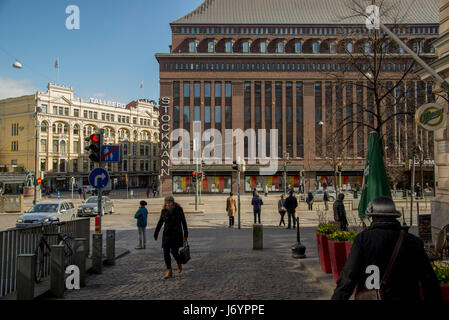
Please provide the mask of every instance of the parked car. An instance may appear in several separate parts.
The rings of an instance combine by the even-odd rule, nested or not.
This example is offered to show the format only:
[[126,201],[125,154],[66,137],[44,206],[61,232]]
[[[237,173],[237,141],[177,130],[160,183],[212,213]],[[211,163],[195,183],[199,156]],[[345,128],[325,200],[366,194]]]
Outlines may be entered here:
[[[92,196],[87,199],[83,204],[78,207],[78,214],[77,212],[78,217],[91,216],[97,216],[98,212],[98,197],[96,196]],[[102,199],[102,214],[106,214],[108,213],[112,214],[114,211],[114,204],[112,200],[108,197],[103,196]]]
[[46,201],[38,203],[28,210],[25,211],[24,214],[18,217],[16,224],[16,228],[22,228],[40,225],[49,223],[53,222],[73,220],[76,218],[76,210],[72,202],[65,200],[57,200],[53,201]]

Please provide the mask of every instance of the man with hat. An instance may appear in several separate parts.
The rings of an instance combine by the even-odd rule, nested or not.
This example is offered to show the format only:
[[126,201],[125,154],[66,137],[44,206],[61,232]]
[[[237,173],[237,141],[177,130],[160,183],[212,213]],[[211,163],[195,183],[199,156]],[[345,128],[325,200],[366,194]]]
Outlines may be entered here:
[[[402,215],[396,209],[393,201],[389,197],[381,196],[371,201],[365,214],[373,219],[370,227],[358,234],[355,240],[349,256],[337,282],[337,286],[332,297],[333,300],[349,300],[357,285],[357,292],[373,289],[380,289],[380,295],[383,300],[421,300],[420,286],[425,300],[441,300],[441,289],[424,248],[423,242],[418,238],[402,229],[400,222],[396,219]],[[388,266],[392,261],[392,265],[385,284],[375,288],[365,286],[373,283],[373,270],[379,270],[378,283],[382,281]],[[397,252],[396,258],[392,260],[394,250]]]

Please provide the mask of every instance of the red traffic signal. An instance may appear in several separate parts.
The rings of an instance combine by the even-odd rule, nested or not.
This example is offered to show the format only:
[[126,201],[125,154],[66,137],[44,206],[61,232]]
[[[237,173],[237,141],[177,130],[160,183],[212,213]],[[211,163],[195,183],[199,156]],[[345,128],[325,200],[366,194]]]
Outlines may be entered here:
[[39,177],[37,180],[37,185],[41,185],[42,179]]
[[88,138],[85,140],[90,143],[88,147],[87,146],[87,151],[90,151],[89,159],[90,159],[94,162],[101,162],[101,134],[97,133],[92,135]]

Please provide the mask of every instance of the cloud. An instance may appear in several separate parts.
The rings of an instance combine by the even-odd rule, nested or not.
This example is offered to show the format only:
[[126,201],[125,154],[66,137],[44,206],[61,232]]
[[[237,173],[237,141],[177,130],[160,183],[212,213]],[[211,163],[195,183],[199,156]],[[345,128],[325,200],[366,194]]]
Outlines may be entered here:
[[32,85],[32,80],[20,80],[8,79],[0,77],[0,99],[10,98],[33,94],[37,91]]

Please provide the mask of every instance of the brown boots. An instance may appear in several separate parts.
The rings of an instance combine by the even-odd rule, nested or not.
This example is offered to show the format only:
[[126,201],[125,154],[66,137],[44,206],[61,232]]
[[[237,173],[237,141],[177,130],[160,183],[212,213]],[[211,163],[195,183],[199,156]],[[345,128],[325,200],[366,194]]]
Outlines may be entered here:
[[164,279],[167,279],[172,277],[173,276],[172,269],[168,269],[166,275],[165,274]]
[[180,264],[178,264],[178,273],[181,273],[182,271],[182,265]]

